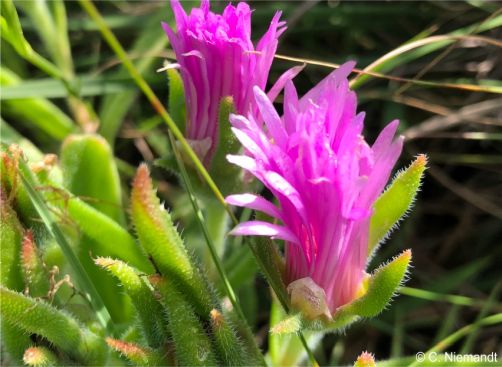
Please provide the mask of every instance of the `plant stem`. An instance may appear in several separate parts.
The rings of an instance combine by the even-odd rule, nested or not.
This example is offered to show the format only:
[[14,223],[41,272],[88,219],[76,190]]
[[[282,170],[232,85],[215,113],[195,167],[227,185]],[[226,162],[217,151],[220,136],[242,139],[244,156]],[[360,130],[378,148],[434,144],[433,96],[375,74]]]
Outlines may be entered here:
[[319,367],[319,365],[314,356],[308,345],[306,340],[304,336],[301,332],[298,332],[297,334],[300,340],[306,351],[310,362],[313,367]]

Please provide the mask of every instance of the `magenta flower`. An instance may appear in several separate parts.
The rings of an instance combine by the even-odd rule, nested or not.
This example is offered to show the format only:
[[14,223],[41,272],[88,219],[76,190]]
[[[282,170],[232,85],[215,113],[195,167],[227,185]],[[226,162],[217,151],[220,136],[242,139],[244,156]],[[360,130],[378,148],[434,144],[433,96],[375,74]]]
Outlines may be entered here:
[[354,62],[348,62],[328,76],[299,100],[292,81],[286,83],[284,102],[284,117],[280,117],[267,97],[258,86],[254,88],[256,102],[265,126],[252,117],[232,115],[230,120],[235,134],[246,149],[247,155],[227,157],[229,161],[242,167],[258,178],[276,197],[279,207],[261,197],[251,194],[232,195],[226,198],[228,203],[261,211],[278,220],[282,225],[259,221],[252,221],[239,224],[231,233],[235,235],[260,235],[285,240],[286,274],[286,285],[305,277],[310,285],[312,279],[324,292],[329,313],[334,314],[337,308],[357,298],[364,278],[368,254],[368,236],[373,204],[384,188],[402,149],[403,137],[394,138],[399,121],[392,121],[381,133],[373,145],[369,146],[362,136],[364,113],[356,113],[356,94],[349,89],[347,77],[354,66]]
[[[218,143],[218,110],[222,97],[232,96],[237,114],[248,115],[253,109],[252,86],[265,88],[269,72],[276,50],[279,36],[286,30],[285,23],[279,21],[281,13],[277,12],[273,18],[269,28],[255,48],[251,40],[251,10],[247,4],[239,3],[235,6],[230,4],[224,10],[222,15],[210,12],[209,0],[202,0],[200,8],[194,8],[188,16],[178,0],[170,0],[176,21],[177,31],[173,31],[166,23],[162,24],[172,45],[180,68],[185,90],[188,116],[185,136],[191,140],[206,165],[210,163]],[[282,85],[274,86],[269,93],[271,100],[275,98],[279,89],[283,86],[285,79],[281,78],[278,83]]]

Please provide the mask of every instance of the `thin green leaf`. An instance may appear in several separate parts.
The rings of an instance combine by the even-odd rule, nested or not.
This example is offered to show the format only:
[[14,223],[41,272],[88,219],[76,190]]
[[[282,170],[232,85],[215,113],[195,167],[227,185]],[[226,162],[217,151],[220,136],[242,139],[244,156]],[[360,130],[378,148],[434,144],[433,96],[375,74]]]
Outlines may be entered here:
[[[489,20],[456,30],[447,35],[441,36],[433,36],[411,42],[412,43],[406,43],[381,57],[372,63],[363,70],[365,72],[388,72],[398,66],[414,60],[447,46],[458,40],[458,36],[463,36],[483,32],[498,27],[502,26],[502,17],[500,15]],[[351,88],[356,89],[365,83],[372,76],[367,74],[361,74],[350,82]]]
[[[2,104],[2,114],[11,115],[21,119],[24,123],[28,122],[55,139],[61,140],[74,130],[74,125],[72,120],[56,106],[46,99],[42,98],[35,88],[35,90],[25,89],[24,83],[18,76],[8,69],[2,66],[2,72],[0,75],[0,83],[2,86],[2,92],[1,96]],[[25,97],[18,99],[4,99],[9,92],[9,88],[19,88],[25,92],[29,90],[34,98]],[[56,84],[61,82],[54,81]]]

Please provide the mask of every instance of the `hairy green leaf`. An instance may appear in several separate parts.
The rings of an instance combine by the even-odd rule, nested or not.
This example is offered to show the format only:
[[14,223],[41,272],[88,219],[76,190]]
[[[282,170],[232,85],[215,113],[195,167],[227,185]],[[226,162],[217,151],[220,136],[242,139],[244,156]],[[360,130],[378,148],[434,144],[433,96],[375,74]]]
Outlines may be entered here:
[[155,265],[162,274],[175,280],[183,293],[190,297],[200,315],[208,317],[214,303],[209,291],[205,280],[192,262],[186,250],[182,240],[174,225],[168,212],[162,206],[153,189],[148,169],[145,165],[140,165],[134,180],[131,195],[131,212],[136,231],[141,244]]
[[192,306],[174,284],[175,280],[167,279],[157,276],[151,276],[150,281],[160,293],[164,305],[167,311],[170,329],[175,348],[175,353],[176,359],[179,365],[194,366],[216,366],[218,363],[209,338],[204,329]]
[[97,365],[104,362],[105,352],[105,345],[102,339],[86,329],[71,316],[65,312],[57,309],[42,301],[37,301],[21,294],[8,289],[1,286],[0,291],[1,308],[0,310],[2,318],[9,324],[17,326],[27,332],[42,336],[82,363],[88,363]]
[[138,318],[140,321],[145,338],[151,348],[157,348],[167,341],[167,330],[166,323],[163,317],[163,310],[160,304],[154,297],[152,290],[138,272],[138,271],[121,261],[109,258],[99,257],[94,261],[97,265],[107,270],[119,280],[127,294],[130,296],[137,313]]
[[419,155],[415,161],[405,170],[398,173],[386,191],[380,195],[374,205],[374,213],[371,219],[368,252],[370,256],[374,253],[379,243],[384,240],[407,212],[413,203],[420,186],[424,171],[426,170],[427,159],[425,155]]

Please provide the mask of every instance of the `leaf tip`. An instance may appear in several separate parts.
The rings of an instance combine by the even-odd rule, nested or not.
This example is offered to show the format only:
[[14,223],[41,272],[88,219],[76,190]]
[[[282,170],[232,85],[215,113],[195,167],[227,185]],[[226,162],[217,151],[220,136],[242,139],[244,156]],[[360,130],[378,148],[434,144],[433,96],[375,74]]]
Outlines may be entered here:
[[354,365],[354,367],[376,367],[375,358],[374,360],[374,355],[366,351],[363,351],[358,357]]
[[39,347],[33,346],[35,347],[30,347],[24,352],[23,357],[23,361],[26,365],[31,366],[43,366],[52,365],[55,361],[55,357],[52,352],[47,349],[43,347]]
[[224,320],[223,315],[215,308],[210,311],[210,315],[211,323],[215,328],[221,327],[221,326],[224,322]]
[[108,337],[105,340],[106,342],[111,348],[127,357],[127,358],[142,359],[146,358],[146,352],[140,347],[135,344]]

